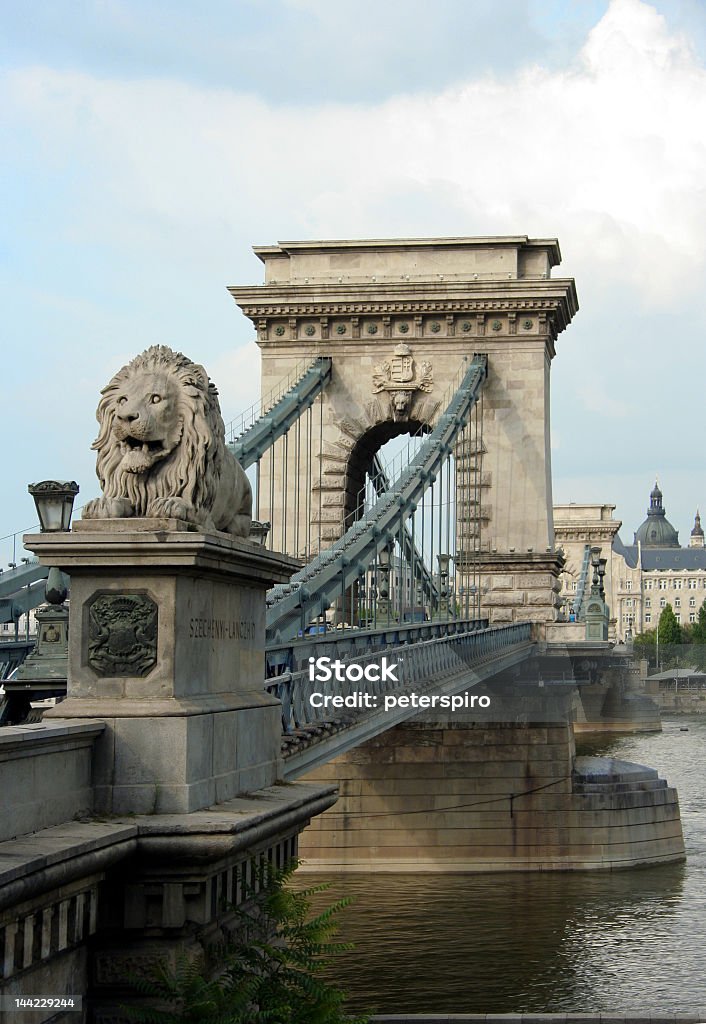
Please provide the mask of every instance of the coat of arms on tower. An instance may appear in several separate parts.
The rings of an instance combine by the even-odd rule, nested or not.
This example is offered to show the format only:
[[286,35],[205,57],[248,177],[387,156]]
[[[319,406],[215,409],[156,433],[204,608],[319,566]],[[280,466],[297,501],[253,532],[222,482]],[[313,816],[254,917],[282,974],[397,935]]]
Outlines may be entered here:
[[403,343],[395,347],[393,356],[376,365],[372,377],[372,390],[374,394],[385,392],[389,395],[393,420],[405,420],[410,414],[416,392],[429,392],[433,390],[433,373],[431,363],[426,361],[420,363],[418,376],[416,364],[409,346]]

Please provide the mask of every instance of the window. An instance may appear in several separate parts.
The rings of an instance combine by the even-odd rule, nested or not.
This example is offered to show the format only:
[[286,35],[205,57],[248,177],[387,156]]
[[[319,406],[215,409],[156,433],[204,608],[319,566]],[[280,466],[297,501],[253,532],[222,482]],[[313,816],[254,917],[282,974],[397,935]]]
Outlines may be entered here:
[[653,588],[653,580],[645,580],[645,585],[644,583],[645,590],[652,590]]
[[668,585],[668,581],[665,579],[660,579],[658,582],[659,589],[662,590],[666,590]]
[[646,624],[650,624],[652,620],[652,618],[651,613],[646,613],[645,616],[645,622]]
[[676,614],[675,612],[675,618],[677,622],[677,623],[681,623],[681,615],[678,611]]
[[696,613],[694,612],[690,612],[689,615],[689,622],[693,624],[696,620]]
[[674,607],[676,608],[680,608],[681,606],[681,600],[678,596],[674,601]]
[[625,585],[627,590],[630,591],[632,590],[632,580],[627,580]]
[[646,598],[645,601],[645,608],[651,608],[651,600],[650,598]]
[[682,583],[683,583],[682,579],[674,579],[673,584],[674,589],[677,590],[681,590],[682,588]]
[[694,578],[690,578],[688,581],[688,585],[689,589],[697,589],[698,581]]
[[572,581],[571,585],[571,589],[575,592],[577,591],[578,583],[578,581]]
[[627,598],[625,603],[627,608],[632,608],[633,604],[632,598]]
[[692,596],[689,600],[689,607],[691,608],[695,608],[696,606],[696,599]]
[[660,608],[662,609],[666,607],[666,599],[664,598],[660,598]]

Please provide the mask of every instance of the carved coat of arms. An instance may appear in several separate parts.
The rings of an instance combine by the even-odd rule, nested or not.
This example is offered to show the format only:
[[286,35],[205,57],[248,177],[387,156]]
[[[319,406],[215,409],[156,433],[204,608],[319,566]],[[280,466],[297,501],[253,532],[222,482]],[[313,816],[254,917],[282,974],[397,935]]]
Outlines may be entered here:
[[145,676],[157,661],[157,630],[158,608],[154,601],[145,595],[105,594],[95,600],[89,610],[88,664],[101,676]]
[[430,392],[433,388],[433,373],[431,363],[426,361],[420,364],[418,376],[416,364],[409,346],[403,343],[395,347],[393,356],[375,366],[372,377],[372,390],[374,394],[385,392],[389,394],[393,420],[403,420],[409,416],[416,392]]

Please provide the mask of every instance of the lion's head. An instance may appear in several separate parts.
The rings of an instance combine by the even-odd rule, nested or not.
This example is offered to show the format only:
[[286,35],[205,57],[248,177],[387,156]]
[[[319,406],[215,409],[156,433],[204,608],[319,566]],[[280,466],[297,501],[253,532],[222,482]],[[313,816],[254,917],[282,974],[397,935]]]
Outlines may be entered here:
[[224,428],[215,387],[203,367],[165,346],[152,346],[120,370],[103,390],[96,416],[100,426],[99,434],[92,447],[97,451],[97,472],[105,498],[129,497],[136,515],[145,516],[148,504],[156,498],[180,497],[196,508],[211,508],[224,453]]
[[410,390],[396,390],[391,396],[394,420],[401,420],[405,418],[409,411],[413,392]]

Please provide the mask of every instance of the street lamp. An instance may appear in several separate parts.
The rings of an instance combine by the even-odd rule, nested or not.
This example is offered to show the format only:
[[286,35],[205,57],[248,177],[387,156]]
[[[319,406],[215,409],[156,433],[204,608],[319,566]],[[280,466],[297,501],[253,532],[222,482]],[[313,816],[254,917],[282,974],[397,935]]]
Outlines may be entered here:
[[451,556],[446,553],[440,553],[436,555],[439,567],[439,613],[440,617],[447,617],[449,608],[448,599],[448,589],[447,585],[449,566]]
[[28,491],[32,495],[40,522],[41,532],[69,531],[75,496],[79,491],[79,487],[75,481],[43,481],[38,483],[28,485]]
[[267,539],[271,526],[271,522],[269,521],[260,522],[256,520],[252,520],[249,533],[249,539],[263,547],[266,545]]
[[378,612],[389,620],[390,612],[389,587],[389,578],[391,567],[391,552],[389,547],[385,545],[378,553],[378,566],[380,573],[380,577],[378,595]]
[[656,636],[656,661],[657,673],[661,672],[660,671],[659,648],[659,635],[660,615],[657,619]]
[[[18,724],[25,720],[31,709],[31,701],[54,697],[60,699],[66,694],[68,647],[68,610],[64,602],[67,595],[66,581],[58,567],[52,566],[49,570],[45,591],[47,604],[37,609],[35,615],[37,638],[35,647],[19,668],[13,680],[5,683],[6,703],[1,724]],[[27,487],[35,502],[42,532],[69,531],[74,499],[80,488],[75,482],[44,481]]]

